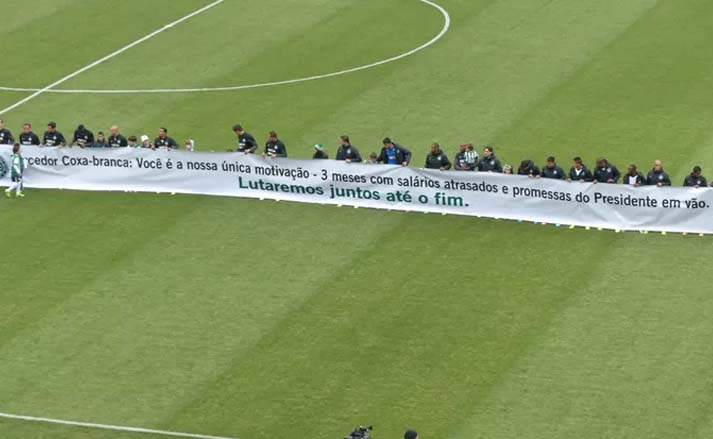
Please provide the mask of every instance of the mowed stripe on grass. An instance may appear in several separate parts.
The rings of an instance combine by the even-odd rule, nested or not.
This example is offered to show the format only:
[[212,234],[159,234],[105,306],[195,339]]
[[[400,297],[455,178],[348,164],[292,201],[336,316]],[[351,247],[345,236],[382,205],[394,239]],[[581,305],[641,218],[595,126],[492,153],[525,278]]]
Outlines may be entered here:
[[[293,428],[324,428],[324,438],[338,433],[340,426],[363,416],[398,433],[394,421],[435,426],[434,433],[445,434],[466,422],[481,403],[488,414],[498,402],[489,400],[511,385],[507,377],[532,355],[552,343],[569,354],[574,345],[552,339],[563,319],[572,324],[603,325],[581,347],[591,351],[599,339],[609,342],[623,330],[635,339],[650,322],[645,318],[626,327],[624,314],[613,314],[613,324],[607,325],[608,307],[582,321],[600,302],[596,293],[603,290],[604,303],[614,295],[621,297],[611,307],[634,298],[626,286],[595,280],[601,269],[620,277],[605,259],[626,247],[652,241],[651,236],[563,231],[532,225],[520,226],[540,253],[516,251],[488,252],[487,248],[518,249],[523,234],[508,232],[513,226],[494,221],[479,221],[481,238],[476,248],[464,244],[458,234],[432,233],[422,240],[417,235],[435,224],[448,230],[471,230],[472,219],[333,208],[316,209],[295,204],[250,202],[250,213],[240,210],[248,223],[263,219],[277,231],[257,245],[254,231],[213,243],[223,226],[208,228],[178,248],[168,237],[182,235],[205,215],[228,222],[244,203],[186,197],[132,195],[134,207],[122,206],[126,216],[141,218],[147,204],[195,204],[191,213],[184,215],[168,209],[173,225],[156,224],[139,234],[147,240],[130,258],[95,267],[99,277],[35,323],[19,322],[23,327],[1,350],[8,376],[1,386],[8,391],[4,405],[17,412],[45,406],[50,415],[190,431],[203,431],[240,437],[270,437]],[[626,308],[635,313],[643,303],[652,313],[669,300],[673,281],[663,282],[664,291],[652,287],[666,278],[664,273],[651,283],[639,283],[638,301]],[[660,238],[653,240],[665,243],[640,258],[644,268],[676,248],[698,246],[698,238]],[[590,353],[589,362],[596,363],[618,351],[636,372],[647,373],[651,365],[619,344],[611,351]],[[542,356],[543,367],[563,373],[571,370],[571,355]],[[86,195],[43,192],[44,205]],[[557,260],[574,239],[579,242],[579,257]],[[115,209],[113,197],[99,197],[91,203],[95,209]],[[546,264],[555,258],[566,277],[553,280]],[[294,216],[316,221],[318,232],[293,225]],[[353,247],[336,246],[345,228],[352,231]],[[478,433],[497,434],[501,425],[478,423]],[[61,272],[73,270],[59,266],[40,275],[48,283]],[[690,311],[702,305],[679,295],[678,303]],[[106,227],[121,230],[124,216],[106,220]],[[272,271],[275,255],[290,261],[289,266]],[[538,411],[542,428],[551,427],[559,412],[546,422]],[[211,256],[209,264],[205,255],[233,255],[227,261]],[[678,351],[681,362],[696,350]],[[605,375],[613,365],[605,363],[599,373]],[[577,384],[567,381],[575,399]],[[668,313],[658,324],[670,325]],[[687,332],[683,319],[674,325]],[[71,234],[71,241],[82,241],[81,235]],[[193,266],[201,267],[200,274],[191,275]],[[567,318],[572,308],[580,317]],[[315,272],[324,276],[310,283]]]
[[[191,386],[207,377],[233,356],[239,354],[331,274],[318,267],[351,263],[351,253],[358,251],[359,244],[330,253],[323,250],[341,238],[337,230],[317,232],[310,223],[295,225],[274,206],[266,217],[264,209],[250,209],[241,203],[229,205],[225,200],[172,197],[162,216],[154,215],[150,206],[158,197],[126,196],[123,203],[97,196],[91,201],[83,194],[74,194],[85,220],[71,222],[77,226],[60,233],[64,239],[56,244],[66,252],[66,263],[57,264],[57,271],[31,277],[30,291],[51,283],[59,302],[43,297],[51,312],[38,311],[36,324],[31,324],[31,314],[14,323],[22,329],[2,346],[3,358],[22,358],[29,343],[36,347],[33,357],[5,365],[8,381],[2,385],[14,411],[28,412],[40,398],[56,409],[51,416],[107,420],[137,426],[157,421],[150,411],[137,410],[129,403],[123,409],[109,404],[105,413],[90,405],[87,412],[63,411],[76,396],[68,389],[80,383],[83,395],[117,395],[117,391],[125,392],[125,397],[170,413],[172,405],[182,402],[175,395],[191,396]],[[86,214],[107,215],[101,204],[111,210],[121,208],[124,214],[106,218],[101,227],[123,242],[116,244],[86,232],[98,218]],[[384,226],[367,222],[363,225],[351,224],[351,230],[368,244],[370,231]],[[269,223],[269,234],[258,233],[252,226],[241,228],[233,223],[238,216],[247,225]],[[58,378],[49,382],[21,379],[23,371]],[[52,281],[55,276],[61,279],[82,278],[83,286],[70,283],[65,287]],[[82,373],[91,357],[96,377],[90,380]],[[324,213],[314,212],[304,217],[319,225]],[[82,252],[94,244],[107,253]],[[51,193],[43,193],[44,203],[51,199]],[[43,302],[39,296],[32,303]],[[166,393],[157,389],[173,389]],[[85,337],[86,344],[77,343]]]

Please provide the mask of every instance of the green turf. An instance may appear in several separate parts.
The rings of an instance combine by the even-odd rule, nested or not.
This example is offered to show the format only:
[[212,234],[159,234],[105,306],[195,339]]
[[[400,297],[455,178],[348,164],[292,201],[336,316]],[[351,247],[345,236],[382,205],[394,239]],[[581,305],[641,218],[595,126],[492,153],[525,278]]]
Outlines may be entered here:
[[[0,200],[2,288],[0,307],[0,412],[257,439],[300,436],[339,439],[356,423],[374,423],[376,439],[397,438],[408,425],[422,431],[422,438],[709,438],[713,432],[711,378],[713,300],[706,290],[713,278],[705,263],[713,257],[708,238],[584,231],[492,220],[207,197],[28,190],[26,200]],[[451,155],[459,142],[493,143],[506,163],[556,154],[564,165],[574,155],[607,155],[622,168],[632,160],[644,168],[660,157],[677,184],[695,163],[712,170],[710,120],[713,115],[711,3],[701,0],[499,0],[439,0],[452,16],[452,29],[440,42],[412,57],[371,70],[310,83],[215,94],[102,96],[45,94],[2,116],[16,134],[22,121],[31,120],[40,132],[51,118],[67,136],[79,121],[97,131],[119,122],[125,134],[152,134],[163,124],[179,139],[195,137],[201,149],[221,150],[235,145],[230,126],[239,121],[261,139],[269,128],[279,130],[293,157],[309,156],[311,143],[323,142],[333,154],[337,135],[348,132],[364,154],[376,149],[385,134],[411,147],[419,165],[430,142],[439,140]],[[443,24],[437,11],[415,0],[230,0],[62,85],[71,88],[209,87],[285,79],[340,70],[403,52],[432,38]],[[12,16],[2,34],[3,57],[25,61],[21,68],[0,69],[0,85],[44,86],[209,2],[203,1],[4,0],[2,8]],[[143,435],[0,420],[0,438],[133,439]],[[0,92],[0,109],[28,94]]]

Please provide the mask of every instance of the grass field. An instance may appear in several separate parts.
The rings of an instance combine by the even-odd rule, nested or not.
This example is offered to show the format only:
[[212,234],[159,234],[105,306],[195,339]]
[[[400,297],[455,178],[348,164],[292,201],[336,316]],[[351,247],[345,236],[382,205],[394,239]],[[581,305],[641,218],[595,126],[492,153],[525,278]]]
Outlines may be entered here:
[[[713,256],[708,238],[567,230],[492,220],[209,197],[29,190],[26,200],[0,200],[2,287],[0,294],[0,412],[249,439],[293,437],[341,438],[357,423],[374,423],[376,439],[399,438],[408,425],[419,430],[422,439],[710,438],[713,434],[713,299],[708,292],[713,273],[704,267]],[[385,134],[412,148],[420,165],[430,143],[438,140],[452,157],[459,142],[492,143],[505,163],[555,154],[566,166],[575,154],[589,162],[604,154],[622,169],[631,161],[646,169],[659,157],[677,185],[696,163],[713,177],[713,53],[712,2],[701,0],[437,0],[452,16],[451,29],[440,41],[411,57],[361,72],[311,82],[230,92],[114,95],[44,93],[1,116],[16,135],[23,121],[32,121],[39,133],[51,119],[67,137],[80,122],[96,132],[118,122],[125,134],[154,134],[163,125],[179,140],[194,137],[200,149],[221,150],[235,145],[230,127],[239,121],[261,140],[269,128],[278,130],[293,157],[307,157],[314,143],[325,143],[333,155],[338,135],[348,133],[364,154],[376,150]],[[375,62],[415,48],[440,32],[444,17],[434,8],[416,0],[228,0],[57,86],[66,89],[183,88],[233,86],[317,75]],[[1,86],[41,88],[205,5],[210,0],[3,0]],[[160,436],[0,419],[0,439],[130,439]],[[0,91],[0,108],[11,106],[31,93]]]

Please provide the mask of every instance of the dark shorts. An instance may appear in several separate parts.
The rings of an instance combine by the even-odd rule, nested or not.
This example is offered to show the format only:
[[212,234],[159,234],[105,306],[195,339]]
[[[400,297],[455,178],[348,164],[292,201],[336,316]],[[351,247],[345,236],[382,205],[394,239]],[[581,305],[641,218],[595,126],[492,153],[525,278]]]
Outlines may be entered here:
[[22,177],[20,176],[12,176],[11,179],[12,182],[20,182],[22,181]]

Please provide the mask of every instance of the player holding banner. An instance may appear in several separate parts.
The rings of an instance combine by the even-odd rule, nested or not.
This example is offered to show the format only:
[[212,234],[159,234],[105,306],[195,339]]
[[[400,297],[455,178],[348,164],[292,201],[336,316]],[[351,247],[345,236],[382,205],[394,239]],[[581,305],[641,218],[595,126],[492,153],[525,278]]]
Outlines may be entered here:
[[22,197],[26,196],[22,192],[22,177],[25,167],[24,159],[20,153],[20,145],[16,142],[13,147],[13,153],[11,157],[11,179],[12,183],[5,191],[6,196],[10,198],[13,190],[15,191],[16,197]]

